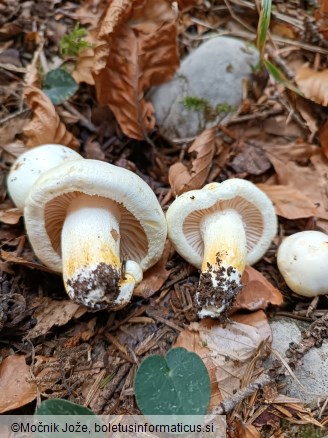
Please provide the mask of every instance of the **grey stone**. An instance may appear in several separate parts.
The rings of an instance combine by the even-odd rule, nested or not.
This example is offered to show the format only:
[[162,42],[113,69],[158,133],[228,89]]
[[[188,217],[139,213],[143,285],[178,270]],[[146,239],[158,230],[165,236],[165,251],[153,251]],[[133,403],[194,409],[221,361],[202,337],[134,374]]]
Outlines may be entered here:
[[[326,339],[320,348],[314,347],[304,356],[304,363],[293,372],[301,383],[302,387],[291,377],[286,372],[287,377],[285,381],[286,385],[283,391],[287,396],[299,398],[303,402],[313,407],[317,405],[318,400],[324,401],[328,396],[328,343]],[[272,348],[280,353],[285,359],[285,353],[289,346],[290,341],[298,343],[301,339],[301,332],[308,327],[308,324],[291,318],[286,318],[278,317],[271,320],[270,323],[273,337]],[[272,354],[266,363],[266,367],[270,367],[273,359],[276,359],[276,356]]]
[[236,109],[242,100],[243,79],[249,77],[253,67],[259,63],[259,56],[257,50],[238,39],[227,37],[216,37],[205,42],[196,49],[183,60],[175,76],[171,81],[153,89],[148,96],[154,106],[158,125],[162,135],[168,139],[192,137],[226,117],[226,113],[219,114],[214,121],[209,119],[202,110],[198,111],[187,109],[181,102],[188,96],[203,99],[213,108],[223,104]]

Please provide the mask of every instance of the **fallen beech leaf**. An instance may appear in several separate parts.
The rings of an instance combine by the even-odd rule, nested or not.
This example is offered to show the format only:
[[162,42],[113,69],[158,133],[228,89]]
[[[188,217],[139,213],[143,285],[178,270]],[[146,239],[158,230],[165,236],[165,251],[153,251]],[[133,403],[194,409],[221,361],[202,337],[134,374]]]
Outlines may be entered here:
[[86,48],[80,53],[76,63],[74,71],[72,73],[73,77],[78,84],[84,82],[90,85],[94,85],[94,79],[92,75],[92,70],[94,66],[94,50],[91,48]]
[[[88,47],[80,52],[76,62],[74,70],[72,74],[73,77],[78,84],[84,82],[90,85],[94,85],[94,79],[92,75],[92,70],[94,66],[94,47]],[[96,30],[90,31],[84,40],[93,45],[96,43]]]
[[[175,347],[179,346],[195,352],[201,356],[210,373],[211,381],[217,383],[218,388],[212,388],[212,395],[215,394],[216,398],[219,402],[226,398],[231,397],[234,393],[240,389],[246,371],[264,341],[271,343],[271,330],[264,312],[260,310],[246,315],[233,315],[234,322],[223,327],[216,321],[208,319],[203,320],[199,323],[192,323],[190,327],[180,333],[174,346]],[[191,330],[200,336],[191,337],[189,333]],[[266,355],[269,351],[262,351],[262,355]],[[213,375],[213,366],[215,371],[215,378]],[[218,396],[217,390],[219,390],[220,396]]]
[[319,131],[319,137],[322,150],[322,151],[326,158],[328,158],[328,121],[326,121]]
[[251,424],[245,424],[240,420],[238,421],[237,430],[237,438],[260,438],[261,436],[260,432]]
[[178,4],[179,8],[182,12],[184,12],[196,6],[201,4],[202,2],[202,0],[178,0]]
[[241,173],[246,172],[252,175],[260,175],[270,169],[271,164],[265,152],[262,148],[255,147],[245,142],[243,149],[232,161],[230,165],[236,173]]
[[[272,156],[277,158],[277,159],[289,161],[289,160],[294,161],[308,160],[312,156],[316,154],[320,153],[320,148],[312,144],[307,143],[303,141],[297,141],[293,143],[279,144],[265,143],[263,146],[269,159]],[[284,135],[288,136],[276,128],[275,133],[279,132],[279,135],[285,136]]]
[[7,209],[0,209],[0,222],[13,225],[18,223],[23,214],[22,210],[18,208],[11,208]]
[[296,219],[317,216],[318,209],[314,202],[300,190],[284,185],[272,185],[261,183],[256,186],[267,194],[273,203],[275,207],[276,214],[280,216],[291,220]]
[[75,149],[79,149],[79,142],[72,134],[68,132],[64,124],[60,120],[53,105],[48,97],[39,89],[33,86],[27,86],[25,89],[25,96],[28,104],[33,112],[33,117],[31,121],[23,130],[28,139],[27,144],[28,147],[33,147],[44,144],[50,143],[61,144]]
[[93,72],[98,101],[102,105],[108,105],[113,112],[123,132],[130,137],[137,139],[144,139],[148,132],[155,127],[154,109],[150,102],[144,100],[144,92],[152,86],[157,85],[170,79],[173,75],[179,64],[176,39],[177,31],[177,15],[169,0],[111,0],[101,23],[95,50],[95,64]]
[[84,146],[85,156],[86,158],[90,159],[94,159],[104,161],[106,161],[106,157],[105,154],[101,148],[100,144],[95,140],[95,136],[91,136],[86,142]]
[[154,266],[147,270],[144,276],[143,280],[135,289],[133,295],[138,296],[145,298],[149,298],[161,288],[167,279],[171,271],[165,268],[170,254],[171,249],[171,245],[169,241],[167,241],[164,248],[163,254],[161,258]]
[[19,355],[13,355],[5,358],[0,365],[0,414],[10,410],[16,409],[29,403],[35,399],[37,394],[37,384],[28,380],[31,380],[30,368],[25,361],[25,356]]
[[317,71],[312,69],[308,67],[304,67],[299,69],[295,77],[295,81],[305,97],[319,104],[326,106],[328,105],[328,69],[321,71]]
[[0,257],[5,261],[10,263],[22,265],[31,268],[39,269],[39,270],[50,273],[55,273],[54,271],[47,267],[39,263],[33,262],[33,261],[26,258],[17,256],[10,252],[8,252],[4,250],[0,250]]
[[196,153],[196,157],[192,162],[192,167],[190,173],[186,166],[181,163],[176,163],[171,166],[170,165],[168,178],[174,195],[179,195],[187,191],[201,188],[204,184],[209,174],[215,152],[215,147],[216,127],[212,127],[204,131],[197,137],[188,150],[188,153]]
[[268,304],[279,305],[283,303],[283,297],[279,290],[274,287],[262,274],[253,267],[247,266],[243,274],[242,279],[243,288],[237,296],[236,300],[233,306],[233,310],[245,309],[253,311],[267,308]]
[[81,305],[77,304],[70,300],[56,301],[46,297],[41,298],[35,298],[32,302],[31,306],[37,308],[33,314],[37,321],[37,324],[29,332],[26,339],[32,339],[46,334],[55,326],[63,326],[73,318],[78,318],[87,312],[87,308]]
[[281,160],[270,155],[270,160],[272,163],[277,174],[278,183],[282,185],[286,185],[297,190],[301,189],[303,194],[311,200],[316,207],[316,217],[327,220],[328,218],[327,192],[328,180],[328,160],[321,154],[315,154],[310,159],[312,166],[302,166],[290,161]]

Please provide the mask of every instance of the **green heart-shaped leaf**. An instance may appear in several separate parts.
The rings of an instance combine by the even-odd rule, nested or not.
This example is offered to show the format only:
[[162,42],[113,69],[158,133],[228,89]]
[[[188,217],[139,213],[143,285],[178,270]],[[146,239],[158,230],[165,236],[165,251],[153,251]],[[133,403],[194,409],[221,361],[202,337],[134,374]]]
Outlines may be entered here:
[[60,104],[74,95],[78,88],[77,84],[73,77],[66,71],[63,69],[60,68],[49,71],[45,77],[43,85],[43,90],[45,94],[49,97],[52,102],[56,105]]
[[50,400],[43,401],[36,411],[36,415],[91,415],[95,415],[91,410],[85,407],[63,399],[48,399]]
[[210,399],[210,379],[206,368],[202,360],[197,354],[190,352],[183,348],[174,348],[167,353],[166,358],[156,355],[148,357],[143,360],[137,372],[134,385],[135,395],[138,407],[144,415],[205,415],[207,410]]

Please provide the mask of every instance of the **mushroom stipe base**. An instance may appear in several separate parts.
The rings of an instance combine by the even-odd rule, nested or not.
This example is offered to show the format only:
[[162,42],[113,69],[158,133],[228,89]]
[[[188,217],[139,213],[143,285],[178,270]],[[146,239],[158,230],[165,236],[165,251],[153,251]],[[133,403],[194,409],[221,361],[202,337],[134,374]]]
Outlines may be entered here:
[[[75,276],[75,278],[67,280],[67,288],[70,298],[77,303],[82,304],[95,311],[101,310],[106,308],[110,309],[115,307],[116,301],[120,293],[119,283],[120,277],[119,273],[111,266],[107,265],[104,263],[99,263],[97,267],[91,272],[88,278],[82,275]],[[92,299],[93,296],[99,288],[106,291],[106,292],[101,301]],[[78,291],[78,294],[75,294],[71,291]]]
[[[235,280],[236,276],[236,270],[233,266],[225,267],[222,264],[222,260],[220,257],[220,253],[217,253],[216,260],[216,266],[212,266],[208,262],[207,267],[207,271],[201,273],[197,290],[194,301],[196,307],[198,311],[198,316],[203,317],[209,316],[220,320],[220,322],[225,323],[229,322],[229,314],[232,306],[238,294],[242,287],[239,282]],[[212,283],[215,281],[216,285]],[[206,315],[207,312],[211,314]]]

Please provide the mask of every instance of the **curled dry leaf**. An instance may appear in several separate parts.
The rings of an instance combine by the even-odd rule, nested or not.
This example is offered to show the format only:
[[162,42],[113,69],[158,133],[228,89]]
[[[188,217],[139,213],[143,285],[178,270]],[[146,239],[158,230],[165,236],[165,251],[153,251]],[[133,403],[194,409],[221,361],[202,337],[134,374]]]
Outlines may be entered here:
[[25,90],[25,95],[27,102],[33,113],[32,121],[22,130],[28,139],[27,144],[28,147],[33,147],[44,144],[50,143],[61,144],[75,149],[79,149],[79,141],[69,132],[67,130],[65,126],[60,120],[54,106],[48,97],[39,89],[33,86],[27,86]]
[[101,23],[95,50],[95,64],[93,72],[98,100],[101,105],[108,105],[113,112],[123,132],[130,137],[137,139],[144,139],[147,133],[155,127],[154,109],[150,102],[146,102],[144,98],[145,91],[152,86],[157,85],[170,79],[173,75],[179,64],[176,39],[177,31],[177,14],[169,0],[111,0]]
[[307,196],[316,207],[316,212],[315,216],[322,219],[328,220],[328,205],[327,198],[328,176],[328,162],[322,153],[313,155],[310,159],[311,165],[306,166],[302,166],[290,161],[281,160],[276,157],[270,156],[270,160],[273,165],[277,175],[277,182],[282,185],[284,185],[297,190],[301,189],[304,196]]
[[190,173],[186,166],[181,163],[176,163],[171,166],[169,170],[169,176],[168,176],[172,191],[174,195],[179,195],[187,191],[201,188],[204,184],[207,178],[211,168],[212,162],[215,152],[215,147],[216,127],[212,127],[204,131],[197,137],[188,150],[189,153],[195,153],[196,157],[192,162],[192,167]]
[[[189,328],[180,333],[174,347],[183,347],[198,354],[202,358],[209,372],[211,381],[216,384],[212,389],[212,396],[216,396],[216,402],[232,396],[237,391],[245,384],[243,380],[250,367],[249,377],[252,377],[253,366],[255,366],[253,362],[254,357],[258,355],[262,359],[267,355],[269,351],[259,350],[264,341],[271,343],[271,330],[264,312],[260,310],[246,315],[233,315],[234,322],[223,327],[216,321],[208,319],[203,320],[199,323],[192,323]],[[199,335],[191,338],[189,332],[194,332]]]
[[202,2],[202,0],[178,0],[178,4],[179,8],[182,12],[184,12],[196,6],[201,4]]
[[241,421],[243,420],[238,420],[237,431],[237,438],[261,438],[261,435],[259,431],[251,424],[246,424]]
[[321,127],[319,130],[319,137],[322,150],[322,151],[326,158],[328,158],[328,121],[326,121]]
[[274,287],[262,274],[253,267],[247,266],[243,274],[242,280],[243,288],[237,296],[236,300],[233,306],[233,311],[241,309],[245,309],[253,311],[267,308],[268,304],[279,305],[283,303],[283,297],[279,290]]
[[37,394],[37,387],[36,383],[31,381],[30,367],[25,363],[25,356],[19,355],[13,355],[5,358],[0,365],[0,414],[11,410],[16,409],[29,403],[35,399]]
[[84,82],[90,85],[94,85],[94,79],[92,75],[92,71],[94,64],[94,52],[93,48],[86,48],[80,53],[76,63],[74,71],[72,73],[73,77],[78,84]]
[[312,69],[308,67],[303,68],[299,69],[295,78],[297,84],[304,96],[309,99],[319,104],[326,106],[328,105],[328,69],[321,71],[317,71]]
[[171,271],[166,269],[166,265],[170,254],[171,249],[171,245],[169,241],[167,241],[164,248],[163,254],[161,258],[154,266],[147,270],[145,274],[142,282],[135,288],[134,293],[135,296],[140,296],[144,298],[149,298],[161,288],[169,276]]
[[22,210],[18,208],[11,208],[7,209],[0,209],[0,222],[13,225],[18,223],[23,214]]
[[272,185],[261,183],[256,186],[267,194],[273,203],[275,207],[276,214],[289,220],[317,216],[318,208],[313,201],[301,191],[295,188],[284,185]]
[[25,257],[16,256],[14,253],[10,252],[0,249],[0,258],[6,262],[14,264],[22,265],[32,269],[35,268],[41,271],[47,272],[50,273],[56,273],[49,268],[39,263],[34,262],[33,259],[33,254],[30,252],[28,252],[28,259],[25,255]]
[[[94,79],[92,75],[92,70],[94,66],[94,47],[88,47],[81,51],[77,59],[74,70],[72,73],[73,77],[78,84],[84,82],[90,85],[94,85]],[[96,42],[96,34],[95,30],[90,31],[85,40],[93,46]]]

